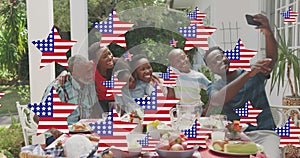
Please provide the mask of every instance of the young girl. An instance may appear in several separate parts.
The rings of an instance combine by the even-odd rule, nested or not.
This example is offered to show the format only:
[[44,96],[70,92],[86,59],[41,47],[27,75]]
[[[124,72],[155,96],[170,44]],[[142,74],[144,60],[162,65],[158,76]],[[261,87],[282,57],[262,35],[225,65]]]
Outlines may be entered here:
[[142,54],[138,54],[133,56],[131,61],[130,66],[133,71],[132,76],[135,78],[136,86],[134,89],[129,89],[130,94],[132,98],[141,98],[145,96],[149,96],[154,89],[154,86],[159,85],[162,90],[164,95],[166,96],[171,94],[173,89],[165,87],[162,86],[163,81],[161,80],[156,76],[152,74],[153,70],[146,56]]

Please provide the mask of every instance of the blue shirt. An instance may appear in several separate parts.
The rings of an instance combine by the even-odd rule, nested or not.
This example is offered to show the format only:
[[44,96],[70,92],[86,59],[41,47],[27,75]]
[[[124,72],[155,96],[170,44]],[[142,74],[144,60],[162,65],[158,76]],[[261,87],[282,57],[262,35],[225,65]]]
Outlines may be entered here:
[[[243,108],[245,105],[246,101],[250,100],[252,104],[253,108],[257,108],[262,109],[262,111],[256,118],[257,122],[257,126],[252,126],[254,125],[249,124],[249,127],[244,131],[263,130],[271,130],[276,127],[273,119],[268,100],[266,95],[265,88],[265,83],[266,77],[261,73],[257,73],[254,77],[250,78],[240,90],[236,96],[223,106],[222,111],[221,113],[227,115],[228,120],[240,120],[240,118],[238,114],[234,111],[234,109]],[[207,93],[209,96],[215,92],[219,90],[230,82],[227,83],[221,79],[220,79],[216,81],[208,88]],[[238,70],[238,76],[245,72],[245,70],[239,69]]]

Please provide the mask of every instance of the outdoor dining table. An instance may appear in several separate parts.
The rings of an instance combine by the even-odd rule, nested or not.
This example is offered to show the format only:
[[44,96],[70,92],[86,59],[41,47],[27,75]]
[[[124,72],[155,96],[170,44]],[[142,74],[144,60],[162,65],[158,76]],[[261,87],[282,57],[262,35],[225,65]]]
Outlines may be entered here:
[[[230,155],[219,153],[216,152],[209,149],[208,146],[210,143],[211,145],[211,141],[212,140],[208,139],[206,141],[206,148],[202,147],[199,147],[198,151],[195,151],[192,158],[230,158],[234,157],[245,158],[249,158],[249,155],[245,156],[239,155]],[[62,135],[50,145],[47,147],[50,148],[56,145],[58,141],[61,141],[63,143],[74,134],[64,134]],[[143,156],[144,153],[143,152],[141,158],[159,158],[158,154],[157,153],[152,151],[153,156]],[[248,141],[250,141],[250,138],[246,136],[246,134],[242,132],[241,135],[241,140]],[[82,120],[79,122],[86,123],[91,122],[96,120]],[[100,142],[101,140],[101,135],[100,137]],[[205,130],[207,130],[206,128]],[[201,128],[200,129],[201,131]]]

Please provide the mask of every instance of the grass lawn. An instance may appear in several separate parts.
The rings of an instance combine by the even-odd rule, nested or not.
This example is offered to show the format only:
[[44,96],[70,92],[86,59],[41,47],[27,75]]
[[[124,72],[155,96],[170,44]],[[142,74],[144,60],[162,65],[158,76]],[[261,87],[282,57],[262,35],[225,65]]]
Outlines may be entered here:
[[[0,85],[0,92],[4,92],[5,94],[0,100],[0,104],[2,105],[0,109],[0,114],[6,114],[13,113],[17,113],[16,102],[21,100],[20,97],[17,92],[17,88],[16,86],[12,86]],[[29,101],[27,102],[20,102],[20,104],[28,104],[29,102]]]

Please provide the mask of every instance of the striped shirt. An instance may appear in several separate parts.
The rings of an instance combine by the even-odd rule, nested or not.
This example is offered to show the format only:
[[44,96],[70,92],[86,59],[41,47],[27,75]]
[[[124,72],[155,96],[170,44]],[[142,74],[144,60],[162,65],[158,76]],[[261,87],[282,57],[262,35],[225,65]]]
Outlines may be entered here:
[[177,79],[176,80],[176,87],[174,87],[176,98],[179,98],[181,103],[190,103],[197,102],[201,101],[201,97],[200,93],[201,89],[202,89],[206,90],[207,88],[211,83],[206,77],[206,76],[201,73],[191,69],[189,73],[184,73],[180,72],[176,69],[172,67],[171,68],[172,70],[179,75]]

